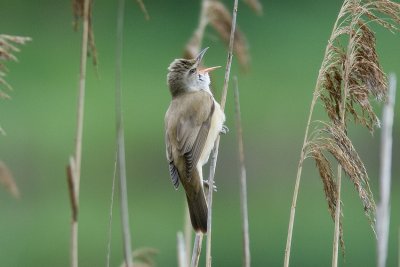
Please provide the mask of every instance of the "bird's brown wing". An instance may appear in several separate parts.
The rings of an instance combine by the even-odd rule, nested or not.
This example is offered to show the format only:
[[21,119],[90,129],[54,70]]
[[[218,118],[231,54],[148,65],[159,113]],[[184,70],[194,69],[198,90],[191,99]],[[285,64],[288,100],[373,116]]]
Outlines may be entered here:
[[[175,125],[175,127],[169,127],[166,125],[167,134],[166,138],[167,146],[167,158],[169,158],[170,166],[170,174],[175,187],[178,186],[179,176],[176,165],[173,161],[173,150],[171,146],[172,141],[176,144],[179,155],[185,158],[185,170],[186,178],[190,181],[193,169],[195,168],[199,160],[207,138],[211,122],[212,115],[214,111],[214,102],[211,95],[206,92],[200,91],[181,95],[178,99],[174,99],[171,104],[170,110],[166,113],[175,114],[174,118],[166,120],[166,124]],[[174,132],[168,129],[176,129],[176,131]]]
[[[202,123],[197,125],[191,125],[192,123],[190,119],[182,122],[177,129],[178,133],[177,135],[182,145],[181,151],[185,158],[186,164],[186,176],[190,182],[192,175],[193,168],[195,168],[198,162],[204,147],[208,134],[210,128],[211,120],[212,115],[214,111],[214,103],[212,102],[211,108],[208,112],[208,115]],[[190,127],[195,126],[192,128]]]

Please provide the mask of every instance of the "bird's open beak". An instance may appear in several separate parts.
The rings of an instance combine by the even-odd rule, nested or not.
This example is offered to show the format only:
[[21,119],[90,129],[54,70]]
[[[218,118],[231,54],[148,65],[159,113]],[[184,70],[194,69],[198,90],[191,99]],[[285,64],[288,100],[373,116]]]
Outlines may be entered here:
[[[200,65],[201,62],[203,57],[208,49],[210,48],[208,47],[207,47],[203,49],[197,56],[195,60],[196,60],[196,65]],[[216,69],[222,67],[220,66],[214,66],[216,67],[211,67],[203,69],[200,69],[198,72],[202,74],[204,74],[212,71]]]
[[222,66],[216,66],[207,68],[203,69],[201,69],[200,68],[199,73],[204,74],[212,71],[221,67]]

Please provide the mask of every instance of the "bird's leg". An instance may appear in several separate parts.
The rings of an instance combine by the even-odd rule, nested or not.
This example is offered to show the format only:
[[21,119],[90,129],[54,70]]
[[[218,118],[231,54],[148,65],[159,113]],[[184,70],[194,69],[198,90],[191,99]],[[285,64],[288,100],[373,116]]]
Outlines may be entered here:
[[225,125],[223,125],[221,130],[220,133],[223,134],[227,134],[229,132],[229,128]]

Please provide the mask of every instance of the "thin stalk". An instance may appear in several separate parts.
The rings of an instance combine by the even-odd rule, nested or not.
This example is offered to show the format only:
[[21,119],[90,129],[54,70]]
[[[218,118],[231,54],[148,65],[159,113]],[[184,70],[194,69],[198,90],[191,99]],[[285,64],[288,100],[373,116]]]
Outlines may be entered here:
[[388,243],[390,219],[390,200],[391,178],[392,152],[392,131],[394,115],[394,110],[396,90],[396,76],[392,73],[389,78],[389,89],[387,102],[383,109],[381,140],[380,167],[380,202],[377,208],[377,219],[376,223],[377,227],[377,267],[385,267],[388,253]]
[[303,163],[305,159],[308,136],[310,126],[314,108],[318,98],[318,94],[314,93],[310,108],[309,116],[308,117],[307,124],[305,132],[303,144],[300,155],[300,160],[299,160],[297,172],[295,184],[293,196],[289,221],[288,232],[286,246],[285,250],[284,267],[288,267],[289,265],[291,249],[294,222],[297,202],[298,195],[300,183],[302,172]]
[[79,91],[78,96],[78,104],[77,123],[75,149],[75,171],[74,175],[75,181],[75,191],[77,199],[79,200],[80,183],[81,167],[82,143],[83,130],[84,108],[86,76],[87,50],[88,44],[89,20],[89,0],[85,0],[84,3],[83,28],[82,39],[81,55],[80,70]]
[[122,62],[123,40],[123,24],[125,0],[118,0],[117,27],[116,52],[116,96],[115,100],[116,114],[117,147],[117,156],[118,170],[120,185],[120,195],[121,217],[123,233],[124,255],[126,267],[132,267],[132,256],[131,237],[129,223],[129,215],[127,191],[126,172],[125,154],[124,135],[124,129],[122,107],[122,99],[121,76]]
[[[223,111],[225,108],[227,93],[230,75],[230,71],[232,62],[233,55],[234,37],[236,29],[236,23],[238,4],[238,0],[235,0],[234,3],[232,18],[232,25],[231,29],[230,36],[228,51],[227,62],[225,72],[223,88],[220,105]],[[214,190],[210,190],[211,193]]]
[[177,246],[178,262],[178,266],[181,267],[187,267],[186,250],[185,241],[183,235],[183,234],[180,230],[177,234]]
[[187,202],[185,200],[185,210],[184,229],[184,240],[185,244],[186,260],[186,266],[190,266],[191,251],[192,235],[192,227],[190,217],[189,210],[187,206]]
[[[337,173],[337,196],[335,213],[334,228],[333,250],[332,259],[332,267],[337,267],[338,265],[340,230],[341,203],[341,186],[342,170],[342,166],[338,162]],[[343,96],[341,106],[341,127],[344,132],[346,132],[346,125],[345,121],[346,117],[346,105],[347,99],[349,92],[349,80],[351,65],[351,59],[352,47],[354,47],[354,36],[350,36],[349,41],[347,48],[346,55],[346,59],[344,63],[344,75]],[[355,14],[353,14],[352,20],[350,24],[350,29],[354,29],[357,22]],[[352,0],[357,1],[359,0]]]
[[[230,38],[228,51],[227,62],[225,72],[225,76],[221,100],[221,109],[224,110],[226,102],[227,93],[231,66],[232,62],[233,52],[234,36],[236,28],[236,21],[238,5],[238,0],[235,0],[234,3],[232,19],[232,25],[230,34]],[[212,226],[212,195],[213,191],[211,188],[208,193],[208,207],[207,230],[206,258],[206,266],[211,267],[211,248]],[[218,154],[220,137],[218,136],[215,142],[214,148],[212,154],[210,166],[209,183],[212,187],[214,183],[214,179],[217,159],[218,158]]]
[[240,105],[239,96],[238,81],[236,76],[234,77],[235,85],[234,89],[235,103],[236,122],[237,130],[237,137],[238,147],[240,175],[240,195],[241,209],[242,221],[243,255],[243,267],[250,267],[251,259],[250,251],[249,234],[248,212],[247,197],[247,183],[245,163],[244,152],[243,137],[243,133],[241,119]]
[[337,267],[338,261],[338,250],[339,244],[340,228],[340,224],[341,204],[341,184],[342,168],[340,164],[338,164],[337,171],[337,196],[335,214],[334,235],[333,246],[332,263],[332,267]]
[[184,211],[184,217],[183,232],[179,231],[177,234],[178,250],[178,258],[179,266],[182,267],[189,267],[191,262],[191,253],[192,231],[192,227],[190,219],[189,210],[186,202],[185,200]]
[[136,0],[136,1],[138,4],[144,15],[146,20],[150,20],[150,17],[147,10],[145,5],[143,1],[141,0]]
[[[300,183],[302,172],[303,163],[306,157],[306,148],[308,143],[309,131],[310,126],[313,113],[315,105],[319,96],[319,91],[321,78],[323,74],[324,63],[322,63],[318,76],[311,103],[310,108],[309,115],[307,121],[302,148],[300,154],[300,159],[298,165],[295,184],[292,201],[289,222],[287,240],[285,250],[284,267],[288,267],[289,265],[291,249],[293,232],[294,222],[298,195]],[[329,41],[324,54],[324,60],[327,56],[329,51],[329,47],[331,42],[334,38],[334,34],[338,24],[339,20],[344,9],[345,2],[341,8],[333,27]]]
[[115,187],[116,174],[117,166],[117,155],[115,155],[115,160],[113,177],[112,181],[111,200],[110,207],[109,222],[108,241],[107,247],[106,266],[109,267],[110,265],[111,245],[112,233],[112,228],[113,208],[114,201]]
[[81,49],[80,73],[78,97],[77,114],[77,123],[75,145],[75,154],[69,165],[69,179],[71,184],[70,186],[71,202],[76,204],[72,206],[71,238],[71,245],[70,249],[71,255],[70,254],[71,267],[78,267],[78,218],[79,196],[80,186],[81,166],[82,144],[83,129],[84,109],[85,90],[86,80],[86,70],[88,42],[89,24],[89,0],[84,0],[83,21],[82,42]]
[[202,233],[196,233],[196,235],[194,243],[192,257],[190,267],[197,267],[199,263],[199,260],[201,252],[203,235]]
[[[206,253],[206,265],[207,267],[211,267],[211,233],[212,211],[212,189],[211,189],[209,190],[208,191],[208,201],[207,199],[208,207],[207,228]],[[214,147],[211,158],[210,167],[209,180],[209,184],[212,185],[214,184],[214,181],[216,166],[218,155],[218,151],[220,139],[219,135],[215,142]]]

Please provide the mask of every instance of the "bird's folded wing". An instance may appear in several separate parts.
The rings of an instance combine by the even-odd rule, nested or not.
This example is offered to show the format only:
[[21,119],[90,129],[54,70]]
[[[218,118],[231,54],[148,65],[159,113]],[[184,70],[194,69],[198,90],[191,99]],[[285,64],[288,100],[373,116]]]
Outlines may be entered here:
[[170,174],[175,187],[179,186],[179,175],[173,162],[173,161],[171,144],[168,143],[173,141],[168,139],[174,136],[176,137],[175,141],[177,145],[177,150],[181,156],[185,157],[185,164],[186,178],[190,181],[192,173],[198,162],[204,147],[207,138],[211,123],[211,119],[214,111],[214,102],[212,96],[205,92],[201,91],[199,92],[191,93],[181,97],[181,98],[176,104],[175,114],[178,115],[176,123],[176,133],[170,135],[166,136],[167,150],[167,157],[170,163]]
[[169,142],[168,133],[167,131],[165,135],[166,151],[166,155],[169,165],[169,171],[172,182],[176,190],[179,186],[179,174],[177,169],[173,161],[171,143]]
[[214,103],[212,97],[208,94],[200,91],[196,96],[191,98],[188,102],[194,102],[192,103],[188,103],[188,109],[181,117],[177,125],[177,133],[178,149],[185,159],[186,174],[186,178],[190,181],[193,169],[196,167],[204,147],[210,127],[212,115],[214,111]]

